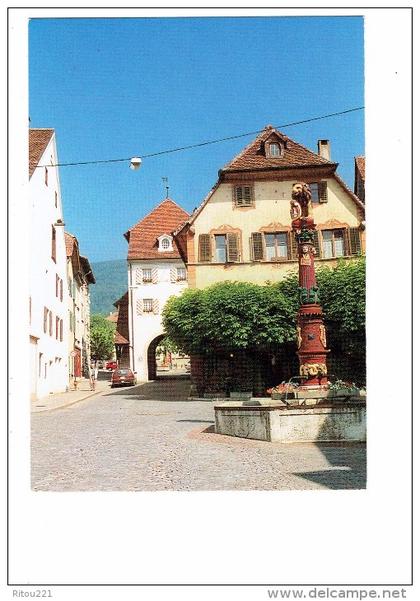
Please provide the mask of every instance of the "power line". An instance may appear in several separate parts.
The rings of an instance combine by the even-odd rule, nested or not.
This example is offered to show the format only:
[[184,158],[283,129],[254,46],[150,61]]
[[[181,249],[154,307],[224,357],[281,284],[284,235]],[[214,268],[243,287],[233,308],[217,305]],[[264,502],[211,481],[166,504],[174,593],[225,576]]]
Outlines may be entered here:
[[[255,135],[263,132],[264,129],[254,131],[240,134],[194,144],[160,151],[153,153],[138,155],[143,159],[181,151],[232,140],[237,139],[251,135]],[[274,126],[277,129],[282,129],[293,126],[315,121],[346,114],[357,111],[363,110],[365,107],[363,106],[315,117],[280,125]],[[132,157],[125,158],[76,162],[61,163],[49,165],[39,165],[36,167],[60,167],[82,165],[126,162],[130,161]]]

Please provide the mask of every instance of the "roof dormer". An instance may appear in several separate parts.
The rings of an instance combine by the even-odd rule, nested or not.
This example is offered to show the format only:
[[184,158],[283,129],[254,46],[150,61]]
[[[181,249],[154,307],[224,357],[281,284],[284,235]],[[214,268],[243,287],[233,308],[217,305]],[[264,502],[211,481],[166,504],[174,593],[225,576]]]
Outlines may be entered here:
[[163,234],[157,238],[158,242],[158,248],[159,252],[171,252],[175,249],[173,249],[173,245],[172,236],[171,236],[167,234]]
[[275,159],[279,159],[283,157],[286,146],[286,140],[275,131],[271,131],[267,137],[263,141],[263,151],[266,158]]

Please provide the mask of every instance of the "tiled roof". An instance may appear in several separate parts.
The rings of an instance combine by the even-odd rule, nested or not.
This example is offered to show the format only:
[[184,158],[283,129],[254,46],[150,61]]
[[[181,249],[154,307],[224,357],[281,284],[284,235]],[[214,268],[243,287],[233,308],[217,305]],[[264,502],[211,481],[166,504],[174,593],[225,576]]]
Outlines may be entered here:
[[80,259],[81,265],[83,269],[83,273],[86,279],[89,283],[93,284],[97,283],[89,261],[87,257],[83,256],[80,256]]
[[[294,141],[268,124],[263,131],[247,146],[235,157],[226,165],[221,169],[221,173],[246,170],[275,169],[280,169],[297,167],[320,166],[334,166],[336,164],[320,156]],[[284,151],[281,157],[276,157],[266,156],[265,152],[264,143],[271,138],[275,141],[276,139],[282,142],[284,146]]]
[[66,257],[71,257],[72,256],[74,251],[75,245],[77,245],[77,241],[76,237],[67,232],[64,233],[65,237]]
[[355,157],[355,160],[356,166],[363,181],[364,183],[365,179],[365,157],[363,156],[357,156],[359,157]]
[[174,243],[173,251],[162,252],[158,250],[158,243],[157,239],[164,234],[170,235],[181,223],[185,222],[189,215],[185,210],[180,207],[170,198],[166,198],[154,209],[145,217],[135,225],[125,234],[129,242],[128,255],[128,260],[139,259],[153,259],[180,258],[180,255]]
[[118,317],[118,311],[114,311],[116,312],[112,312],[106,317],[106,321],[107,320],[113,323],[117,323]]
[[54,133],[54,129],[29,129],[29,177],[31,177],[36,167],[39,163],[40,159],[46,148]]

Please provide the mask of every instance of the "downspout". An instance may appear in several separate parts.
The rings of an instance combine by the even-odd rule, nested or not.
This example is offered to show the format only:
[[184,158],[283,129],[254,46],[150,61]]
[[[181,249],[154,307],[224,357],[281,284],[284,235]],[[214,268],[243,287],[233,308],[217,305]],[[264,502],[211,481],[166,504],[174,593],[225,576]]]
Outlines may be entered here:
[[132,265],[129,261],[129,304],[130,312],[129,310],[130,326],[130,337],[129,341],[130,361],[130,365],[133,372],[135,371],[135,364],[134,341],[134,328],[133,305],[133,284]]

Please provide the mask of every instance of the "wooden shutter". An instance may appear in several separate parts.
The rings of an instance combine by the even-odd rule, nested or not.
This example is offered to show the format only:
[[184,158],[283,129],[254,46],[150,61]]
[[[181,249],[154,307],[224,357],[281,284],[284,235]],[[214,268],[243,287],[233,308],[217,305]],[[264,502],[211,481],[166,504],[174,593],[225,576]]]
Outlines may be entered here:
[[235,187],[235,202],[237,206],[243,206],[244,202],[243,193],[243,188],[241,187]]
[[153,313],[155,314],[159,314],[159,300],[157,299],[153,299],[153,305],[152,303],[153,309]]
[[136,314],[138,315],[142,315],[143,313],[143,301],[140,299],[139,298],[136,302]]
[[360,233],[358,227],[352,227],[348,229],[349,247],[349,255],[357,255],[361,254],[361,248]]
[[177,281],[177,269],[173,267],[170,270],[170,282],[172,283],[176,283]]
[[315,256],[316,258],[320,258],[321,256],[320,245],[319,232],[316,230],[314,230],[314,245],[316,253]]
[[200,234],[198,239],[199,243],[199,262],[211,262],[211,245],[210,234]]
[[156,284],[158,281],[158,270],[157,268],[153,268],[152,271],[152,283]]
[[288,253],[288,259],[291,260],[297,260],[298,258],[298,249],[297,244],[294,233],[292,230],[288,235],[289,236]]
[[142,284],[143,278],[143,276],[142,269],[138,268],[136,268],[135,273],[135,283],[138,284]]
[[235,233],[227,233],[227,262],[239,262],[239,252],[238,235]]
[[252,188],[249,186],[244,186],[243,189],[243,197],[244,205],[248,206],[252,204]]
[[253,232],[251,236],[252,260],[255,261],[259,261],[264,259],[263,235],[261,232]]
[[326,203],[328,200],[327,182],[326,181],[322,181],[318,183],[318,187],[319,203]]

